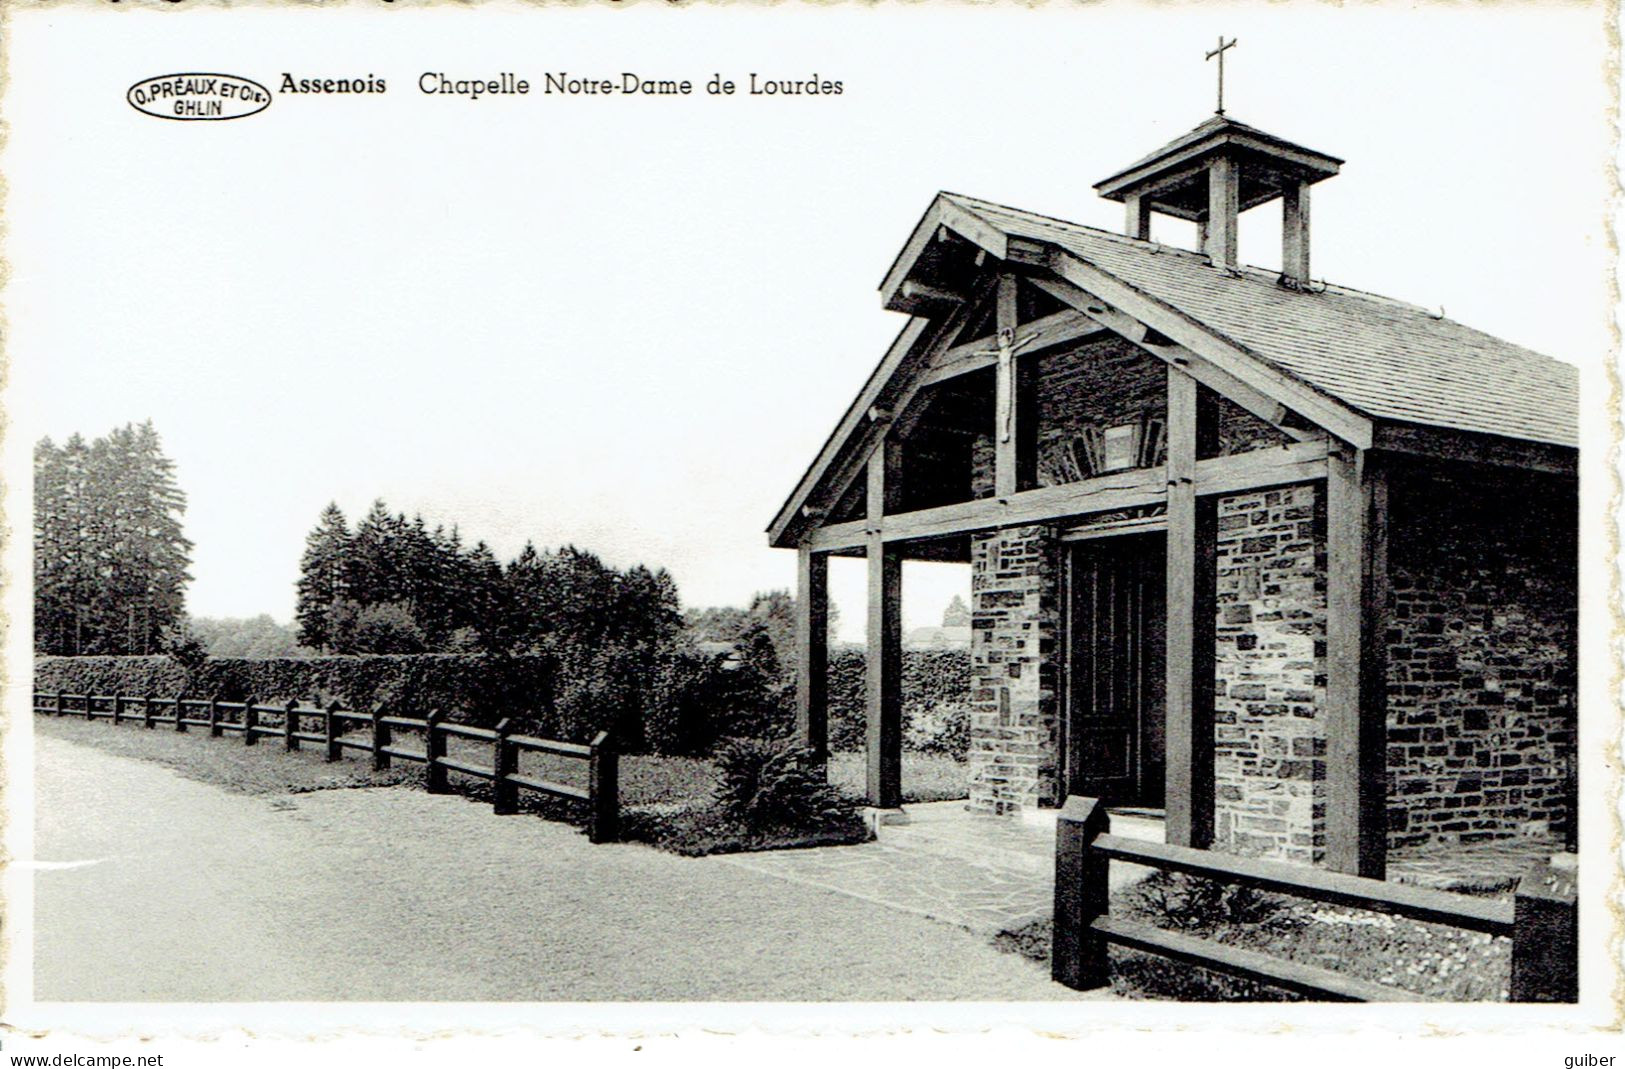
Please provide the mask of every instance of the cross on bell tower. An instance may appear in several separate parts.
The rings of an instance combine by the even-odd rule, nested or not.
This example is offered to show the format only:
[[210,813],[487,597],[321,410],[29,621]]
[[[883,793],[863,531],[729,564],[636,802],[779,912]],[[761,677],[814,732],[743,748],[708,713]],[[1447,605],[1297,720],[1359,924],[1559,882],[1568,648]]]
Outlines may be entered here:
[[1343,161],[1226,117],[1223,107],[1223,52],[1236,44],[1221,37],[1217,48],[1207,55],[1220,61],[1218,112],[1186,134],[1094,186],[1099,195],[1125,204],[1129,236],[1149,241],[1152,211],[1196,222],[1202,249],[1217,268],[1236,266],[1238,216],[1242,211],[1280,199],[1283,206],[1282,285],[1298,289],[1309,281],[1309,186],[1339,173]]
[[1215,114],[1221,116],[1225,114],[1224,101],[1224,53],[1237,45],[1237,41],[1234,37],[1227,43],[1221,33],[1218,39],[1218,44],[1217,48],[1206,53],[1205,58],[1212,61],[1216,56],[1218,61],[1217,70],[1217,102]]

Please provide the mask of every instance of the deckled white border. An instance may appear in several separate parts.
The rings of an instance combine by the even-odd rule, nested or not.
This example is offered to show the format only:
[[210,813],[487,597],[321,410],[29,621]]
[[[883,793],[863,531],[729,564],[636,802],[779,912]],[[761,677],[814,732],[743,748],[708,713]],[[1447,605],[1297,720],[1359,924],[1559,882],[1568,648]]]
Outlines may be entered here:
[[[1582,837],[1582,1002],[1577,1008],[1487,1005],[1354,1007],[1116,1002],[1087,1003],[571,1004],[484,1003],[70,1004],[32,1002],[32,873],[26,863],[8,865],[5,874],[5,1023],[13,1035],[85,1042],[144,1039],[143,1049],[206,1052],[243,1064],[274,1058],[347,1065],[361,1052],[370,1057],[444,1051],[453,1036],[470,1053],[498,1057],[510,1042],[524,1037],[616,1038],[610,1060],[673,1048],[674,1037],[726,1059],[756,1051],[773,1036],[772,1056],[789,1064],[828,1063],[841,1037],[883,1038],[907,1044],[908,1057],[931,1052],[953,1057],[1076,1057],[1044,1044],[1059,1036],[1089,1037],[1098,1056],[1128,1056],[1130,1046],[1154,1033],[1166,1057],[1225,1061],[1243,1044],[1271,1038],[1329,1066],[1370,1065],[1373,1058],[1488,1059],[1494,1064],[1560,1065],[1563,1055],[1616,1049],[1624,994],[1620,966],[1621,751],[1620,617],[1619,490],[1625,467],[1620,451],[1618,351],[1625,312],[1615,308],[1615,367],[1582,367],[1582,482],[1581,731],[1586,738],[1615,740],[1581,753],[1580,780],[1586,785]],[[8,642],[5,693],[8,724],[2,744],[7,798],[6,853],[12,859],[32,858],[33,739],[28,726],[30,663],[26,643]],[[3,609],[14,640],[29,633],[29,501],[6,494]],[[5,488],[26,485],[31,442],[3,441]],[[1610,78],[1618,90],[1620,20],[1617,0],[1608,0],[1614,10]],[[1400,1043],[1401,1037],[1449,1039],[1449,1051]],[[1609,229],[1617,266],[1620,225],[1616,192]],[[1616,111],[1609,166],[1621,172]],[[310,1038],[337,1041],[324,1049],[286,1043]],[[785,1038],[824,1037],[810,1046],[785,1047]]]

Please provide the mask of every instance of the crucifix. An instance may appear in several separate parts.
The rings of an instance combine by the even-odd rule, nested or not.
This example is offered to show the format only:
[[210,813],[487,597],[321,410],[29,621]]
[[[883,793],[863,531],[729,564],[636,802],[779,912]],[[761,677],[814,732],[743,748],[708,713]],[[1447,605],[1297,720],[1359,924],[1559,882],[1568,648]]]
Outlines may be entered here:
[[1224,52],[1236,46],[1237,42],[1234,37],[1227,43],[1221,33],[1218,40],[1218,47],[1214,50],[1207,52],[1205,58],[1211,60],[1218,57],[1217,94],[1217,103],[1216,114],[1223,116],[1225,111],[1224,106],[1223,88],[1224,70]]
[[996,405],[998,412],[1000,442],[1008,442],[1012,436],[1014,417],[1013,381],[1013,359],[1015,355],[1038,340],[1041,332],[1035,331],[1018,340],[1014,328],[1007,327],[997,330],[997,349],[977,351],[976,355],[996,355],[998,368]]

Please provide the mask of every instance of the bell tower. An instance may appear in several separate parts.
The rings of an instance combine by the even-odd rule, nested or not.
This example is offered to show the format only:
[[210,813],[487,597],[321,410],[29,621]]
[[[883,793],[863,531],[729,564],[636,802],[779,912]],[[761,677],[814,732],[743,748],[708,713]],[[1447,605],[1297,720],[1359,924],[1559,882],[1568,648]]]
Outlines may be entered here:
[[1310,186],[1339,173],[1342,160],[1266,133],[1223,115],[1222,110],[1186,134],[1093,187],[1101,196],[1125,204],[1128,236],[1148,240],[1152,211],[1197,222],[1201,248],[1219,268],[1237,264],[1237,230],[1239,213],[1280,199],[1283,207],[1282,284],[1296,288],[1308,283],[1310,275]]

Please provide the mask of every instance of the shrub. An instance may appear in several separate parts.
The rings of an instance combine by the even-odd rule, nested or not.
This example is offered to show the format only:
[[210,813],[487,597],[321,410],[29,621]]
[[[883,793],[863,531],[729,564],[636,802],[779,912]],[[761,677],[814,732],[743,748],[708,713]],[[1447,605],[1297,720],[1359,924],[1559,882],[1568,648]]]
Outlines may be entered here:
[[[915,649],[904,651],[902,688],[904,700],[905,747],[912,750],[950,754],[962,759],[967,749],[972,675],[970,652],[962,649],[929,650]],[[849,647],[831,651],[828,674],[829,742],[831,749],[840,752],[862,750],[864,743],[866,668],[864,650]]]
[[850,815],[851,805],[825,779],[824,770],[809,750],[795,748],[785,743],[758,739],[732,739],[723,744],[716,754],[717,784],[715,791],[717,808],[753,832],[783,826],[817,827],[836,823]]
[[1148,916],[1162,925],[1197,934],[1208,934],[1228,926],[1259,925],[1267,928],[1289,926],[1293,921],[1287,902],[1280,897],[1259,892],[1254,888],[1180,874],[1158,871],[1126,891],[1125,902],[1131,910]]
[[956,703],[925,710],[906,720],[903,748],[924,754],[937,754],[959,761],[967,760],[969,745],[970,710],[968,705]]

